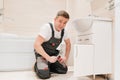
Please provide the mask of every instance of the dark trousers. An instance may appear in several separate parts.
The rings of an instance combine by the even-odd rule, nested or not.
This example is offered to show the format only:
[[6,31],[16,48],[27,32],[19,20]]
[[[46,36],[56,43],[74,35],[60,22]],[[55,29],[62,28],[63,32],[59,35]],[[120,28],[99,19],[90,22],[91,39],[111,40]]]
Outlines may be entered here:
[[[34,65],[34,70],[35,70],[35,72],[37,74],[38,77],[42,79],[46,79],[51,77],[51,73],[66,74],[68,70],[67,66],[65,64],[64,65],[60,63],[59,61],[56,61],[55,63],[51,63],[47,61],[43,57],[40,57],[39,59],[42,59],[37,62],[37,60],[36,61],[35,65]],[[40,65],[38,65],[39,63]],[[41,64],[43,64],[42,66]],[[37,58],[36,58],[37,59]],[[47,66],[46,66],[47,65]]]

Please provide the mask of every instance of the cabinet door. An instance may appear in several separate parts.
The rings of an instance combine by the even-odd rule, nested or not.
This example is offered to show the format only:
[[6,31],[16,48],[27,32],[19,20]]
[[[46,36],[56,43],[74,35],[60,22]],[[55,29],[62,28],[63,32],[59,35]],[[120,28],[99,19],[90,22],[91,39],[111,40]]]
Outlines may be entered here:
[[95,74],[104,74],[111,73],[111,64],[112,60],[111,62],[112,58],[111,60],[112,48],[112,31],[111,24],[112,24],[111,22],[103,21],[95,21],[93,25],[93,34],[94,32],[93,39],[93,43],[95,44],[95,48],[94,63],[94,70]]
[[92,45],[74,45],[74,76],[81,76],[92,75],[93,73],[93,50],[94,46]]

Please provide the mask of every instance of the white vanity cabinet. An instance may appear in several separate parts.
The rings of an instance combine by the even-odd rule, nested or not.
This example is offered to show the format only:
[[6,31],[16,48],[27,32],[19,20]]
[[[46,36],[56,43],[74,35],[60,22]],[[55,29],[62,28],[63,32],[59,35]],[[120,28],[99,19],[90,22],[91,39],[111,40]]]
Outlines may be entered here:
[[94,63],[94,73],[97,74],[107,74],[112,73],[112,24],[111,20],[94,20],[94,22],[92,28],[94,34],[93,35],[93,43],[95,44],[95,48]]
[[94,67],[93,62],[94,57],[93,59],[94,53],[94,45],[83,45],[75,44],[74,47],[74,76],[79,76],[92,75],[93,73],[93,65]]
[[84,45],[79,44],[75,44],[74,47],[74,75],[77,76],[85,76],[89,75],[106,74],[112,74],[112,51],[113,53],[112,48],[112,21],[107,19],[93,19],[92,32],[93,33],[92,38],[92,43],[95,45],[88,45],[84,44]]

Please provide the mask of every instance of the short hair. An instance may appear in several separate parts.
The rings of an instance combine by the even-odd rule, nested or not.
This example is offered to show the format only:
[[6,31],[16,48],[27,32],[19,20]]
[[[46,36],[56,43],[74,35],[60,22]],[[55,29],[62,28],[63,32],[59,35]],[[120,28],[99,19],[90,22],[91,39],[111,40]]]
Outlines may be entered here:
[[59,10],[56,16],[56,17],[61,16],[68,19],[70,18],[68,13],[66,11],[62,10],[60,12]]

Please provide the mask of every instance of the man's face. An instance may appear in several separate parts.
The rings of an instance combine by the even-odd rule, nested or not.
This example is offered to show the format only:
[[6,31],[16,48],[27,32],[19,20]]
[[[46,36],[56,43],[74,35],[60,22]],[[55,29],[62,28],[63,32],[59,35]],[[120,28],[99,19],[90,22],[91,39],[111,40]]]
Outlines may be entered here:
[[55,25],[54,23],[55,27],[55,28],[57,31],[61,31],[66,25],[69,19],[63,17],[63,16],[59,16],[55,18],[54,21]]

